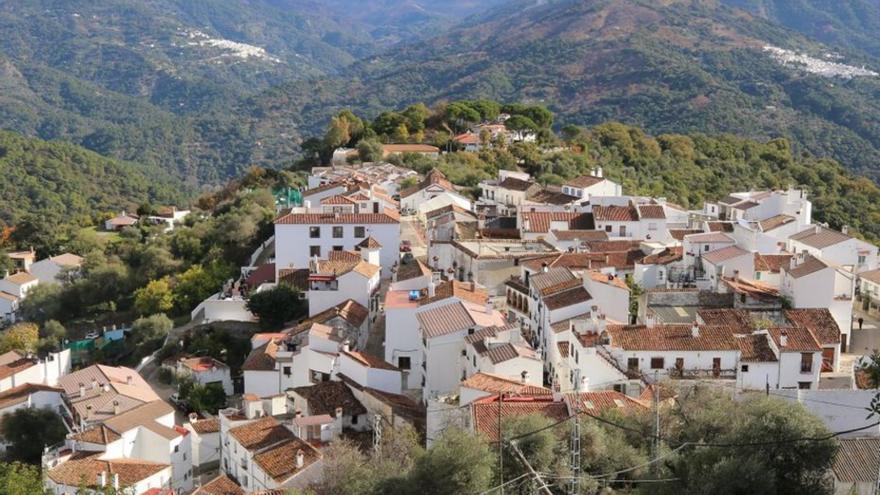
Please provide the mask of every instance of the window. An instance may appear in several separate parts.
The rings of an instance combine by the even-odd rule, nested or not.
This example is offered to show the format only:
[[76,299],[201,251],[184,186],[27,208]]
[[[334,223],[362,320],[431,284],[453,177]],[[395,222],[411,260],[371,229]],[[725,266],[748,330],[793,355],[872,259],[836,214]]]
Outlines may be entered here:
[[801,353],[801,373],[811,373],[812,371],[813,353]]
[[411,358],[409,357],[398,357],[398,367],[403,370],[407,370],[411,369]]
[[310,246],[309,250],[310,256],[311,257],[320,257],[321,255],[321,247],[319,246]]
[[610,225],[606,225],[605,228],[605,232],[609,233],[612,232],[612,226]]
[[309,232],[310,238],[319,238],[321,237],[320,228],[319,226],[312,226],[309,228]]
[[866,256],[862,255],[860,255],[859,254],[857,263],[860,265],[861,265],[865,264],[866,260]]
[[755,280],[760,280],[761,278],[761,272],[756,271],[755,274]]
[[474,355],[472,359],[472,364],[475,368],[476,366],[476,356]]
[[174,448],[174,453],[178,453],[179,451],[179,445],[175,445]]
[[628,358],[627,361],[627,369],[630,370],[638,370],[639,368],[639,362],[638,358]]
[[334,245],[332,249],[334,250],[332,251],[342,251],[344,248],[344,246],[340,245]]
[[665,274],[664,270],[658,270],[658,274],[657,275],[658,281],[663,281],[665,276]]
[[741,365],[741,372],[745,373],[749,371],[749,366],[747,365]]
[[363,238],[366,236],[365,233],[365,227],[363,226],[355,226],[354,229],[354,237],[357,238]]
[[619,236],[621,237],[625,237],[626,235],[626,227],[622,225],[620,226],[619,227]]
[[679,371],[682,371],[684,367],[684,358],[676,358],[675,363],[675,369]]
[[705,252],[709,251],[710,246],[707,244],[708,245],[704,245],[703,251]]
[[467,351],[463,349],[461,352],[461,356],[463,357],[467,357],[466,356]]
[[291,376],[292,372],[291,371],[291,367],[289,366],[284,366],[283,369],[283,374],[286,376]]
[[651,231],[656,231],[657,229],[657,224],[655,223],[649,223],[648,226],[648,230]]
[[812,383],[810,382],[798,382],[798,388],[803,390],[807,390],[811,389]]
[[358,424],[358,415],[353,415],[351,420],[351,424],[354,425]]
[[650,368],[655,370],[664,368],[664,358],[660,357],[653,357],[650,361]]
[[336,226],[332,227],[332,237],[335,238],[342,238],[343,236],[343,227],[341,226]]

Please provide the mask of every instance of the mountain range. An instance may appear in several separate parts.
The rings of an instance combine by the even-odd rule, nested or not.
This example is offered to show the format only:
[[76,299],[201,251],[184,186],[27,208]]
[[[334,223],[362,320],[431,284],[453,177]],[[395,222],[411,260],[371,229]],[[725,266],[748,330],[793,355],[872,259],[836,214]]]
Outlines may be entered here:
[[123,162],[138,162],[147,170],[169,174],[191,187],[217,184],[253,165],[276,167],[292,164],[302,139],[321,133],[332,115],[347,107],[366,117],[411,103],[480,97],[545,104],[558,115],[556,126],[617,120],[644,127],[648,132],[733,133],[758,139],[789,137],[799,150],[836,159],[849,168],[877,179],[880,175],[880,67],[879,0],[842,0],[833,4],[820,0],[512,0],[444,0],[436,2],[409,0],[107,0],[21,0],[0,2],[0,127],[43,139],[63,139]]

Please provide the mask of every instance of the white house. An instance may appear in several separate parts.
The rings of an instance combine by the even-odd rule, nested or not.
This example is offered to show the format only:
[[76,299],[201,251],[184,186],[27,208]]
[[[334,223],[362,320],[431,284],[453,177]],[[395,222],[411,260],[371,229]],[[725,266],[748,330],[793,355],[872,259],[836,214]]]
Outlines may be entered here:
[[193,379],[194,382],[204,386],[214,384],[220,385],[228,397],[234,393],[230,369],[226,364],[210,357],[188,357],[179,359],[176,364],[176,371],[179,376],[187,376]]
[[340,434],[342,430],[367,431],[372,427],[368,418],[366,409],[354,395],[348,385],[341,381],[333,380],[314,384],[309,386],[293,388],[287,392],[288,401],[292,403],[295,412],[300,412],[304,417],[329,416],[338,423],[336,428]]
[[13,323],[16,321],[21,299],[17,296],[0,291],[0,323],[8,322]]
[[29,291],[39,284],[39,279],[35,276],[26,272],[19,272],[0,279],[0,292],[4,292],[20,299],[24,299]]
[[734,245],[703,253],[701,257],[703,271],[708,279],[711,288],[715,288],[722,278],[741,277],[747,279],[754,279],[754,254],[739,247]]
[[605,232],[612,238],[624,238],[641,239],[664,242],[671,238],[666,224],[666,217],[664,207],[658,204],[635,204],[631,202],[627,205],[593,205],[592,210],[596,228]]
[[65,253],[59,255],[43,259],[32,264],[28,271],[39,280],[39,283],[63,283],[67,281],[58,277],[64,272],[76,271],[80,268],[84,260],[83,258],[71,253]]
[[311,260],[315,258],[327,258],[331,251],[353,250],[368,237],[372,237],[380,246],[380,260],[383,278],[391,278],[391,268],[398,263],[400,239],[400,222],[397,213],[389,210],[377,213],[331,214],[312,212],[308,209],[300,208],[275,220],[276,270],[308,267]]
[[[310,264],[310,273],[308,279],[308,293],[309,315],[313,316],[348,300],[353,300],[365,307],[375,308],[372,299],[379,286],[380,280],[379,251],[380,247],[375,243],[362,247],[360,253],[348,251],[330,251],[326,260],[313,260]],[[372,241],[371,237],[365,241]]]
[[25,384],[39,384],[51,386],[56,386],[62,378],[70,372],[71,366],[70,349],[65,349],[57,352],[51,352],[45,357],[41,359],[33,355],[22,354],[17,351],[8,351],[0,356],[0,392],[10,390]]
[[139,220],[138,216],[126,213],[124,210],[118,215],[109,219],[104,222],[104,227],[106,231],[119,231],[127,227],[135,226]]
[[378,390],[392,394],[402,394],[402,374],[400,369],[388,363],[382,359],[363,352],[354,351],[344,346],[340,353],[336,374],[352,381],[360,386]]
[[454,280],[440,283],[430,283],[426,290],[391,290],[387,292],[384,303],[386,320],[385,351],[385,361],[394,365],[402,371],[405,389],[417,389],[422,387],[423,346],[422,337],[419,327],[418,314],[452,302],[469,302],[484,306],[488,301],[488,293],[473,283],[459,282]]
[[[400,206],[403,211],[420,211],[422,215],[428,211],[451,204],[456,204],[467,210],[471,209],[471,201],[456,192],[454,186],[439,169],[432,169],[419,184],[400,191]],[[439,203],[433,203],[429,206],[421,207],[433,199],[442,195],[446,200]]]
[[313,447],[296,436],[291,430],[293,424],[283,424],[271,416],[243,420],[235,419],[239,413],[236,409],[220,411],[222,456],[221,472],[235,480],[246,493],[296,487],[298,482],[310,480],[321,473],[321,454]]
[[451,302],[417,313],[418,326],[422,337],[421,346],[423,355],[422,359],[424,376],[422,382],[424,400],[457,391],[460,381],[467,377],[467,367],[464,361],[466,336],[482,328],[494,326],[504,326],[504,317],[489,304],[479,305],[466,301],[464,302]]
[[862,240],[851,237],[844,232],[839,232],[820,226],[811,226],[806,229],[789,237],[789,251],[793,253],[808,253],[840,266],[854,273],[878,269],[878,247]]
[[198,476],[202,472],[206,472],[218,467],[221,459],[220,428],[220,419],[216,417],[208,419],[201,419],[195,414],[191,414],[188,422],[183,425],[190,433],[191,442],[192,464],[194,475]]
[[588,201],[592,196],[619,196],[623,195],[622,186],[604,177],[602,168],[598,167],[591,175],[586,175],[567,180],[562,185],[562,192],[568,195],[577,197]]
[[880,438],[874,437],[867,437],[863,438],[845,438],[839,440],[839,447],[831,468],[834,484],[834,495],[875,495],[877,491],[876,473],[880,471]]
[[518,326],[512,324],[502,327],[487,327],[476,331],[472,334],[465,337],[467,378],[481,372],[510,379],[518,379],[525,384],[541,386],[543,381],[543,362],[541,357],[522,336]]
[[802,252],[791,258],[790,266],[782,268],[782,281],[780,292],[789,299],[793,308],[826,308],[830,311],[842,334],[841,348],[846,351],[852,326],[852,310],[855,288],[854,275],[846,270],[832,265],[817,257]]
[[79,452],[69,456],[62,464],[47,471],[45,479],[45,489],[55,495],[75,495],[81,493],[81,486],[85,483],[86,488],[97,492],[109,489],[124,489],[126,493],[137,495],[162,492],[171,489],[172,470],[171,465],[137,459],[101,459],[101,453]]

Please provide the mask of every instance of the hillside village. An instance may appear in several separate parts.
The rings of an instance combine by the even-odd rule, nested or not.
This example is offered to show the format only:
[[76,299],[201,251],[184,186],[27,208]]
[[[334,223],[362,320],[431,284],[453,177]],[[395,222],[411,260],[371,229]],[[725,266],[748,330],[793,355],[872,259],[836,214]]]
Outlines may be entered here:
[[[359,442],[379,452],[384,438],[398,431],[413,431],[428,450],[452,431],[463,431],[490,444],[508,442],[507,427],[527,419],[566,426],[594,418],[650,418],[687,401],[693,390],[708,389],[743,404],[764,396],[803,411],[840,442],[826,475],[835,493],[870,493],[880,461],[880,427],[876,419],[878,383],[872,377],[872,353],[879,345],[862,329],[880,324],[880,259],[877,246],[814,221],[810,190],[795,184],[783,189],[729,191],[723,199],[688,208],[662,198],[631,195],[599,167],[551,186],[519,170],[504,170],[468,189],[455,184],[437,167],[419,175],[394,156],[437,161],[444,151],[434,145],[384,144],[373,162],[361,162],[359,148],[334,149],[330,164],[312,168],[302,187],[276,192],[273,228],[231,278],[215,287],[160,340],[159,349],[130,366],[102,363],[100,350],[136,338],[132,325],[103,327],[34,353],[13,350],[0,355],[0,416],[28,408],[57,412],[67,433],[40,453],[46,491],[53,494],[97,493],[230,495],[309,492],[339,468],[335,446]],[[88,260],[74,253],[39,258],[35,250],[7,253],[14,267],[0,282],[0,318],[13,329],[29,320],[21,308],[37,287],[74,284]],[[194,221],[192,211],[169,206],[141,215],[122,211],[102,222],[104,235],[130,235],[134,228],[165,236]],[[463,153],[537,139],[535,133],[505,127],[505,118],[465,129],[451,140]],[[582,461],[565,458],[572,479],[547,493],[574,493]],[[580,456],[580,438],[562,433],[556,444]],[[626,492],[635,482],[625,476],[606,485]],[[533,472],[537,490],[543,474]]]

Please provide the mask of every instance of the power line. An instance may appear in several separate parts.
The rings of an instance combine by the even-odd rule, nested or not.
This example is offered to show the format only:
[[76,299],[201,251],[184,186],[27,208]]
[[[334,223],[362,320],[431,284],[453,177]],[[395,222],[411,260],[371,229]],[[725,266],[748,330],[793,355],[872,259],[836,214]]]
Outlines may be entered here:
[[506,486],[514,483],[524,478],[531,476],[531,473],[525,473],[512,479],[497,486],[491,488],[485,491],[479,493],[478,495],[485,495],[494,491],[501,489]]

